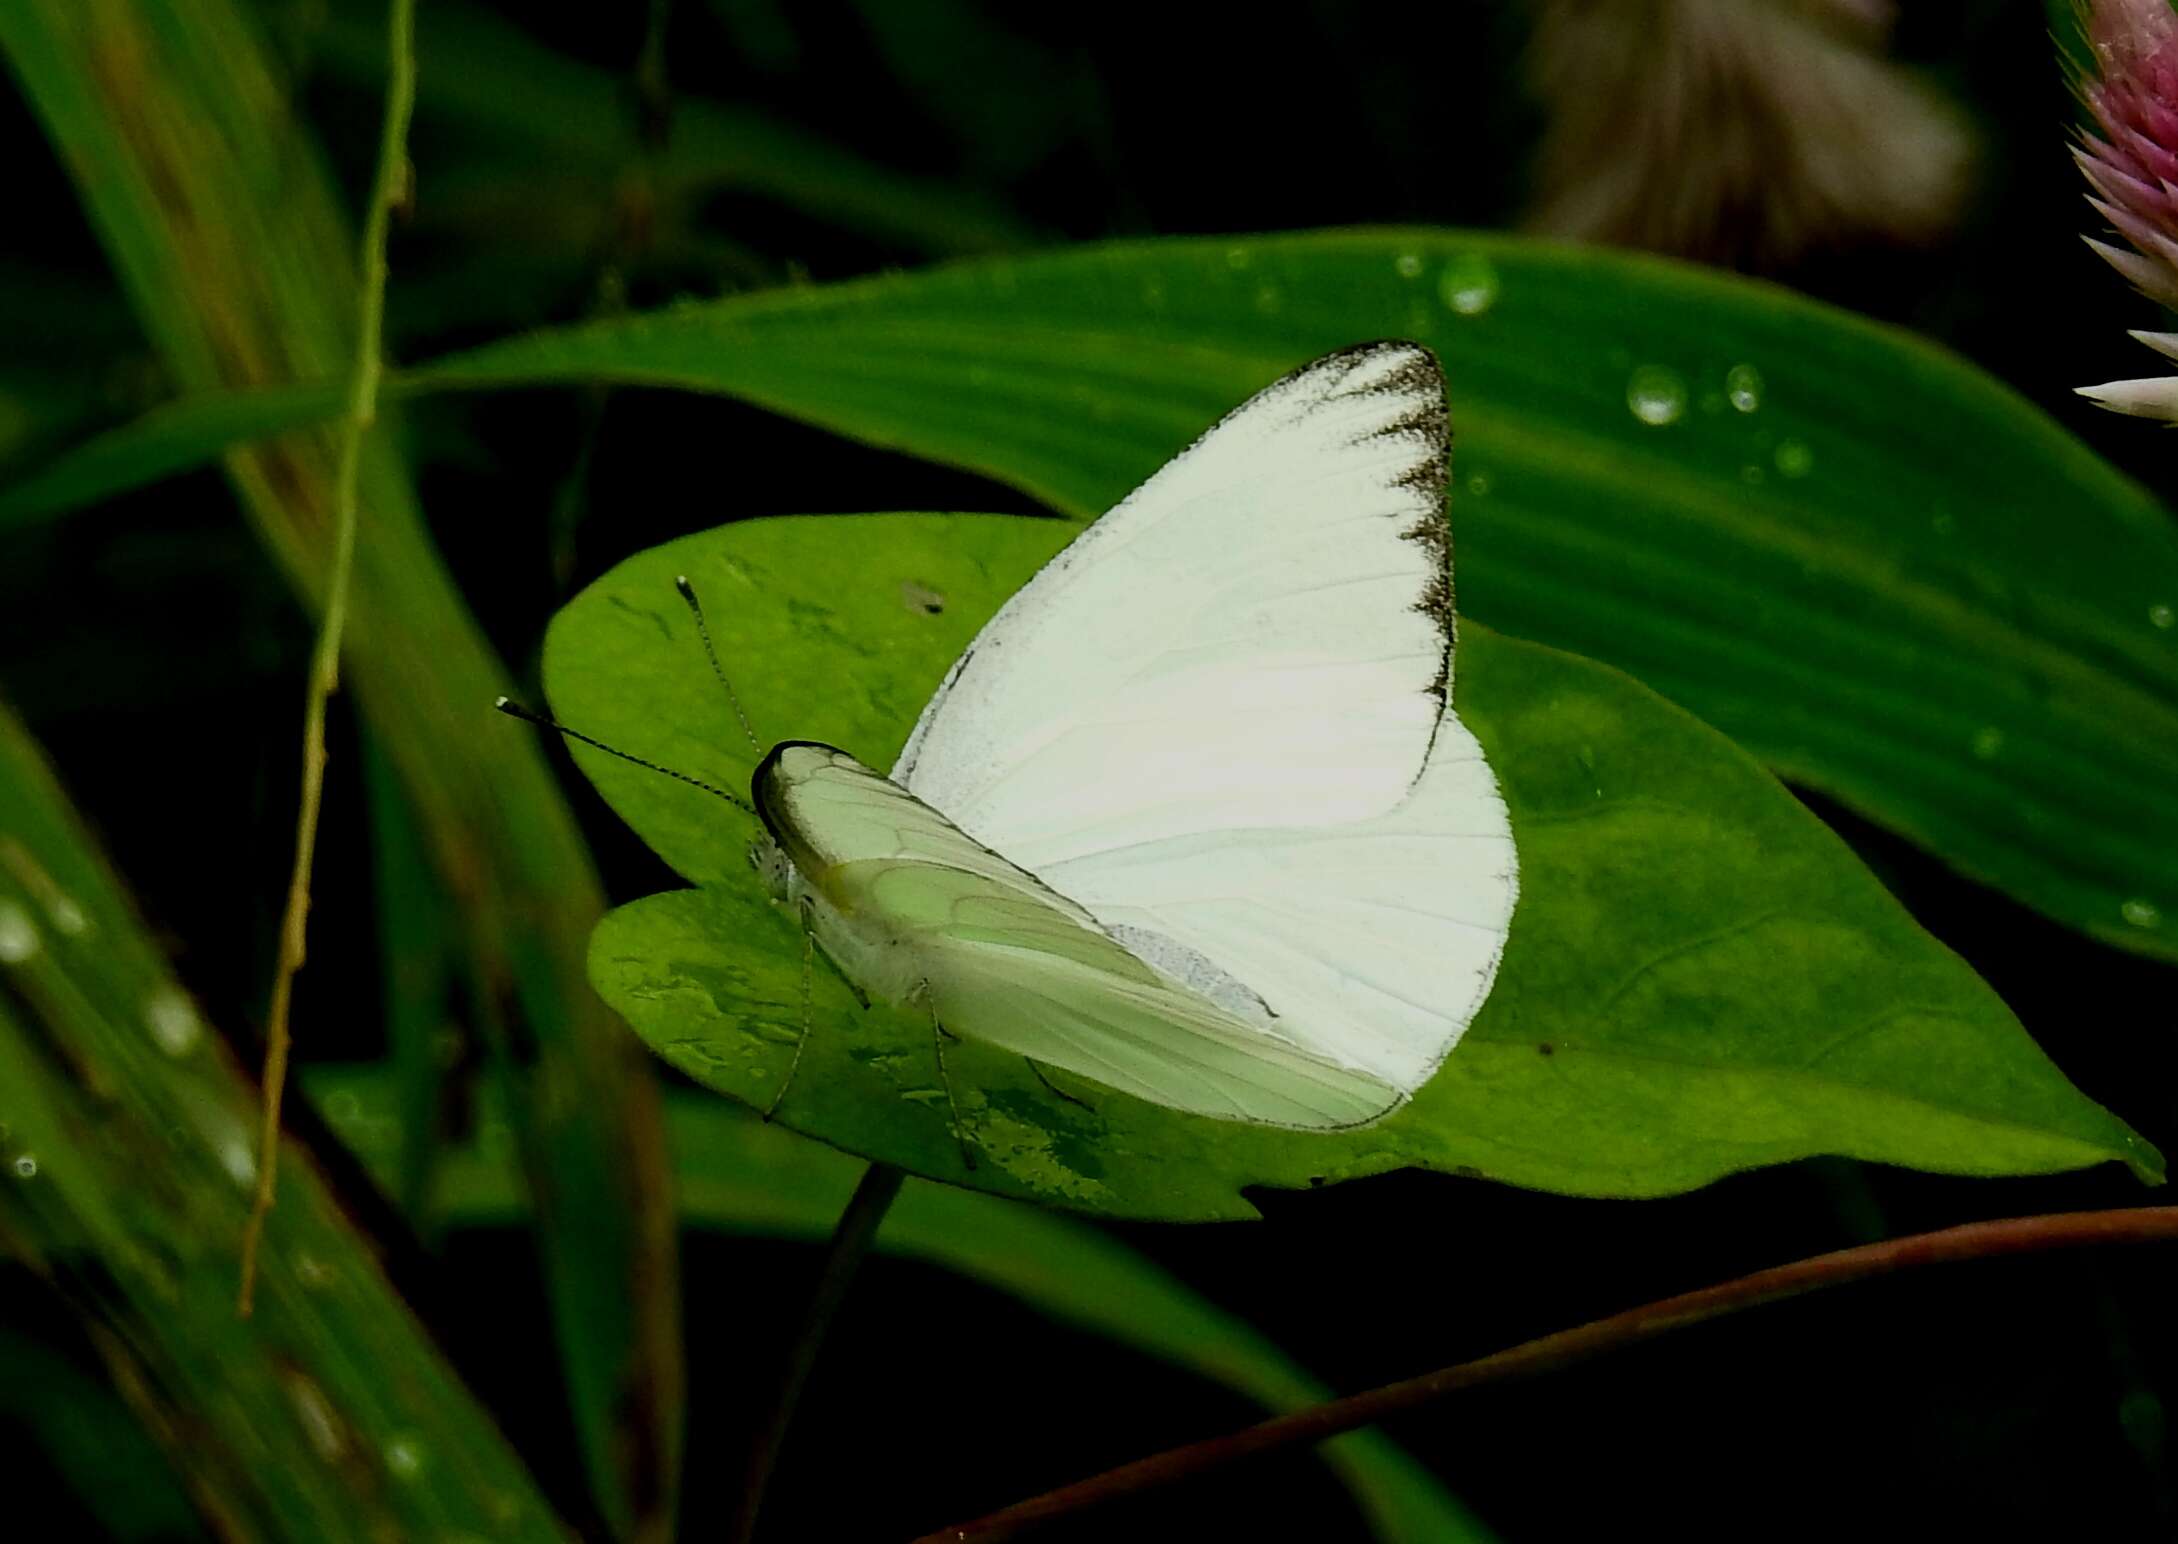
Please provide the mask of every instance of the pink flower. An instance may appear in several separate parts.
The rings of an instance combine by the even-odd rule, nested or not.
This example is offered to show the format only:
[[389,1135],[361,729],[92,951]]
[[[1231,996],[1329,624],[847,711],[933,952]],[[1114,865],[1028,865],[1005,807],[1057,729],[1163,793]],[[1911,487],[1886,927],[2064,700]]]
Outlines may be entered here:
[[[2092,0],[2085,12],[2086,31],[2099,72],[2076,83],[2099,133],[2083,134],[2073,155],[2093,189],[2088,201],[2132,247],[2132,251],[2091,237],[2087,244],[2151,299],[2178,308],[2178,16],[2169,0]],[[2079,391],[2112,410],[2178,422],[2178,377],[2166,376],[2112,382]],[[2178,358],[2178,334],[2136,332],[2132,335],[2169,357]]]

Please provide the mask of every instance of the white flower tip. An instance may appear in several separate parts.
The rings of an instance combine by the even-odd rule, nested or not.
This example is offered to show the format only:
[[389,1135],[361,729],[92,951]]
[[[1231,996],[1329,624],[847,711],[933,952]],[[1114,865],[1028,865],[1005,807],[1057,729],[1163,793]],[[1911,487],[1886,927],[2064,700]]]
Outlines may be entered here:
[[2178,422],[2178,375],[2108,382],[2100,385],[2075,388],[2077,393],[2107,409],[2129,415]]
[[2084,243],[2113,268],[2150,298],[2178,308],[2178,274],[2139,253],[2126,251],[2092,237],[2082,236]]

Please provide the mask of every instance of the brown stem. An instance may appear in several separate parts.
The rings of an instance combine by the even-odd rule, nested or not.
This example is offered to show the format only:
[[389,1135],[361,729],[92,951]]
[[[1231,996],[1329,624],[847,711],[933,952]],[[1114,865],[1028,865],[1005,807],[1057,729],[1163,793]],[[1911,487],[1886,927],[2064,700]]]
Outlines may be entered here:
[[923,1537],[915,1544],[991,1544],[1018,1537],[1035,1526],[1104,1502],[1149,1491],[1241,1459],[1315,1443],[1414,1409],[1461,1389],[1553,1370],[1687,1326],[1792,1296],[1930,1265],[2099,1244],[2178,1240],[2178,1205],[2024,1217],[1976,1223],[1828,1253],[1653,1302],[1480,1358],[1281,1416],[1221,1437],[1168,1450]]
[[307,916],[326,761],[325,731],[329,698],[335,690],[356,543],[362,442],[375,417],[382,366],[382,325],[386,279],[386,245],[392,210],[407,182],[406,135],[415,93],[413,31],[415,0],[389,0],[389,76],[376,173],[359,256],[361,283],[359,334],[344,421],[340,424],[335,484],[335,547],[322,620],[306,689],[301,786],[293,867],[284,912],[268,1016],[257,1184],[241,1240],[237,1310],[244,1319],[252,1314],[258,1251],[266,1217],[275,1202],[282,1103],[290,1053],[289,1013],[294,979],[304,962]]

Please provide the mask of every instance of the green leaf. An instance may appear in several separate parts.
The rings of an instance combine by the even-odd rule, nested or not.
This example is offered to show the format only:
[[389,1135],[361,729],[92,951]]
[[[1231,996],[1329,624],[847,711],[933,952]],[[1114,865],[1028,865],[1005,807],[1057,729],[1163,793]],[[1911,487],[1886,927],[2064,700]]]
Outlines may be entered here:
[[[225,1539],[564,1539],[567,1535],[516,1454],[382,1273],[377,1244],[359,1231],[305,1149],[288,1139],[279,1168],[279,1204],[266,1216],[254,1317],[236,1315],[238,1249],[256,1178],[259,1089],[177,983],[26,732],[0,709],[0,935],[0,1235],[12,1260],[45,1282],[77,1320],[188,1494]],[[97,1435],[68,1419],[68,1394],[31,1368],[15,1369],[38,1388],[42,1434],[54,1452]],[[102,1438],[105,1484],[127,1482],[134,1467],[128,1447]],[[139,1485],[147,1509],[158,1497],[148,1480]]]
[[[509,1075],[524,1091],[519,1130],[539,1195],[539,1251],[573,1413],[598,1508],[611,1529],[631,1536],[671,1518],[680,1426],[678,1308],[651,1077],[583,981],[577,959],[601,900],[587,851],[542,757],[514,744],[490,760],[472,755],[474,714],[504,687],[504,674],[433,546],[393,434],[379,432],[361,447],[360,496],[366,524],[355,551],[342,677],[400,778],[443,883],[459,898],[460,952],[478,986],[477,1012]],[[262,18],[238,0],[191,0],[184,15],[164,0],[31,0],[0,6],[0,50],[84,201],[85,211],[169,376],[188,389],[252,389],[346,372],[357,337],[352,240],[317,148],[302,136],[291,92],[259,29]],[[250,447],[227,466],[243,511],[306,605],[320,601],[331,569],[334,440],[321,432]]]
[[1929,344],[1771,287],[1655,259],[1441,231],[1386,231],[1107,246],[740,300],[517,339],[443,362],[427,374],[438,385],[617,379],[729,392],[846,433],[992,474],[1084,517],[1101,512],[1251,389],[1324,349],[1382,335],[1416,337],[1444,359],[1457,438],[1455,507],[1462,614],[1623,668],[1736,738],[1786,777],[1825,791],[2037,909],[2119,946],[2178,959],[2178,539],[2165,509],[2012,392]]
[[39,521],[180,472],[199,469],[228,448],[326,422],[340,409],[342,398],[337,382],[300,387],[282,386],[192,394],[175,399],[118,428],[87,439],[0,492],[0,528]]
[[406,1221],[426,1243],[434,1242],[439,1226],[433,1192],[440,1137],[440,1114],[447,1092],[449,1059],[443,1046],[451,1028],[457,973],[455,903],[441,886],[430,864],[425,836],[383,751],[373,739],[364,738],[360,760],[368,801],[388,1056],[400,1094],[395,1124],[400,1134],[399,1182],[391,1191]]
[[[1496,991],[1441,1073],[1398,1113],[1361,1130],[1318,1136],[1190,1117],[1087,1084],[1087,1108],[1054,1098],[1020,1058],[965,1041],[947,1053],[953,1086],[981,1162],[964,1170],[923,1016],[877,1005],[863,1012],[835,974],[815,972],[808,1045],[776,1118],[790,1128],[926,1176],[1091,1212],[1172,1220],[1251,1216],[1247,1185],[1304,1186],[1414,1165],[1565,1192],[1634,1196],[1678,1191],[1754,1165],[1825,1152],[1967,1174],[2042,1172],[2122,1158],[2147,1178],[2161,1173],[2154,1150],[2066,1084],[1982,981],[1924,933],[1822,824],[1724,738],[1613,670],[1463,624],[1456,704],[1500,773],[1521,852],[1522,896]],[[890,515],[759,520],[684,539],[628,560],[569,603],[547,634],[545,681],[563,722],[722,788],[746,789],[755,757],[710,673],[672,582],[683,573],[696,582],[760,736],[820,739],[889,766],[921,705],[983,620],[1073,533],[1061,523],[990,516]],[[576,745],[576,757],[617,811],[696,888],[648,897],[607,915],[592,940],[596,986],[660,1054],[700,1082],[761,1108],[781,1087],[804,1023],[801,933],[748,869],[754,822],[724,800]]]
[[101,1530],[100,1536],[117,1544],[172,1544],[209,1538],[168,1463],[116,1391],[44,1339],[0,1323],[0,1419],[30,1440],[38,1464],[53,1472]]
[[751,297],[527,336],[440,361],[407,381],[410,388],[616,381],[730,393],[866,440],[984,471],[1085,517],[1104,509],[1247,392],[1323,349],[1377,335],[1415,336],[1446,361],[1457,439],[1455,500],[1462,614],[1622,668],[1733,736],[1783,776],[1827,793],[2048,916],[2126,949],[2178,960],[2178,544],[2167,510],[2014,393],[1929,343],[1764,285],[1655,259],[1444,231],[1409,230],[1113,245]]
[[[1017,1298],[1060,1323],[1102,1336],[1245,1394],[1274,1413],[1300,1408],[1328,1398],[1327,1390],[1243,1319],[1218,1307],[1117,1239],[1069,1217],[912,1179],[903,1187],[875,1240],[877,1251],[932,1263]],[[733,1233],[821,1242],[828,1237],[863,1171],[861,1162],[795,1136],[701,1092],[667,1094],[665,1112],[681,1219],[685,1224]],[[1428,1544],[1492,1536],[1395,1442],[1372,1430],[1343,1437],[1323,1450],[1388,1544]],[[488,1101],[474,1140],[445,1151],[436,1194],[448,1226],[519,1226],[529,1207],[502,1120]],[[398,1079],[368,1066],[302,1068],[303,1081],[344,1140],[389,1194],[399,1182]]]

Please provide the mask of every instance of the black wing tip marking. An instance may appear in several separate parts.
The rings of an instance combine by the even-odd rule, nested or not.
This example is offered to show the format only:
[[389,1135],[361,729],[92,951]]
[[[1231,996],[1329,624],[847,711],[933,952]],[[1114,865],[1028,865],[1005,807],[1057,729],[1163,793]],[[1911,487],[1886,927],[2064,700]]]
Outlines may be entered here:
[[[1444,375],[1438,359],[1427,346],[1409,339],[1388,338],[1359,342],[1332,350],[1299,365],[1265,386],[1225,416],[1236,416],[1258,399],[1273,397],[1302,382],[1324,375],[1336,376],[1333,395],[1412,395],[1437,406],[1439,422],[1443,421]],[[1356,384],[1353,379],[1365,366],[1399,355],[1401,362]]]
[[[1456,620],[1451,565],[1451,537],[1446,505],[1449,484],[1452,432],[1442,365],[1427,346],[1406,339],[1381,339],[1357,343],[1331,352],[1303,366],[1266,389],[1266,395],[1321,370],[1339,372],[1333,396],[1388,395],[1413,399],[1410,407],[1366,436],[1409,441],[1419,454],[1389,485],[1415,496],[1424,506],[1422,513],[1401,535],[1425,548],[1433,574],[1413,603],[1413,609],[1429,618],[1444,641],[1438,669],[1426,690],[1441,708],[1449,701]],[[1395,357],[1399,361],[1355,384],[1353,380],[1366,366]]]
[[[1444,639],[1439,668],[1426,691],[1442,706],[1449,700],[1456,619],[1451,564],[1451,532],[1446,508],[1453,437],[1442,366],[1430,348],[1411,340],[1388,338],[1357,343],[1331,352],[1303,366],[1265,390],[1267,394],[1319,371],[1339,372],[1333,396],[1388,395],[1412,399],[1412,405],[1390,421],[1370,431],[1367,437],[1410,441],[1419,454],[1390,484],[1413,495],[1425,505],[1420,517],[1400,534],[1424,548],[1431,558],[1432,575],[1412,607],[1430,619]],[[1355,384],[1354,377],[1366,367],[1396,357],[1398,362]]]
[[1412,441],[1421,454],[1390,484],[1425,501],[1421,516],[1401,534],[1430,553],[1432,576],[1412,605],[1414,610],[1430,618],[1443,638],[1443,657],[1427,691],[1442,706],[1449,698],[1455,625],[1450,526],[1445,504],[1449,485],[1452,432],[1442,369],[1434,354],[1423,345],[1405,340],[1388,339],[1354,345],[1328,355],[1317,364],[1342,364],[1347,379],[1365,363],[1396,353],[1408,356],[1401,363],[1354,388],[1352,394],[1392,394],[1416,399],[1413,406],[1368,436]]
[[[1152,483],[1170,466],[1186,459],[1230,424],[1320,373],[1339,377],[1331,395],[1409,395],[1420,399],[1414,410],[1371,435],[1411,436],[1428,444],[1432,453],[1393,480],[1395,486],[1423,489],[1432,485],[1441,492],[1449,472],[1450,427],[1444,376],[1438,358],[1424,345],[1407,339],[1388,338],[1355,343],[1324,353],[1286,372],[1219,416],[1147,480]],[[1365,363],[1394,354],[1408,356],[1397,367],[1349,388],[1353,376]],[[1131,503],[1147,481],[1112,508]],[[1069,546],[1053,562],[1063,561],[1072,550]]]
[[1413,394],[1437,405],[1437,424],[1429,426],[1442,437],[1448,435],[1448,420],[1443,408],[1445,389],[1443,371],[1434,353],[1424,345],[1407,339],[1385,338],[1347,345],[1317,356],[1285,372],[1224,412],[1171,459],[1180,461],[1230,423],[1247,415],[1252,409],[1321,374],[1336,374],[1341,389],[1365,363],[1393,354],[1409,356],[1399,366],[1350,389],[1352,395]]
[[[1409,440],[1418,453],[1387,485],[1414,496],[1424,506],[1421,516],[1400,535],[1421,545],[1430,556],[1432,574],[1412,606],[1431,619],[1442,639],[1441,663],[1427,690],[1442,708],[1449,700],[1455,626],[1449,521],[1446,510],[1452,436],[1444,373],[1436,354],[1425,345],[1410,339],[1383,338],[1353,343],[1321,354],[1282,375],[1224,413],[1175,456],[1169,466],[1187,458],[1233,422],[1307,382],[1330,376],[1330,396],[1393,396],[1413,399],[1410,408],[1364,437]],[[1366,366],[1395,358],[1398,362],[1355,381]],[[1075,553],[1070,545],[1047,566],[1064,566]],[[1138,488],[1114,508],[1129,504],[1142,490]]]
[[[1381,340],[1336,351],[1285,378],[1290,381],[1326,366],[1342,370],[1335,396],[1394,396],[1411,400],[1411,405],[1396,417],[1367,433],[1367,439],[1409,440],[1423,454],[1392,480],[1391,485],[1427,496],[1440,507],[1448,480],[1452,434],[1444,374],[1436,357],[1424,345],[1402,340]],[[1401,363],[1354,386],[1348,384],[1363,364],[1391,354],[1407,355]]]
[[1417,389],[1426,391],[1431,381],[1441,382],[1442,372],[1435,355],[1426,345],[1412,339],[1387,337],[1361,341],[1331,350],[1290,373],[1288,379],[1322,368],[1342,368],[1349,372],[1366,362],[1394,354],[1409,355],[1407,362],[1385,380],[1382,389],[1397,390]]
[[[1334,395],[1391,395],[1415,399],[1410,408],[1366,437],[1409,440],[1421,453],[1390,484],[1415,496],[1425,504],[1422,514],[1401,535],[1423,547],[1430,557],[1432,574],[1412,608],[1430,619],[1443,640],[1438,669],[1425,691],[1443,708],[1449,702],[1456,623],[1451,561],[1451,536],[1446,504],[1449,485],[1452,432],[1443,370],[1434,352],[1416,341],[1392,338],[1360,342],[1329,353],[1296,370],[1266,390],[1266,394],[1323,369],[1340,372]],[[1366,365],[1403,355],[1397,364],[1353,385],[1353,378]]]

